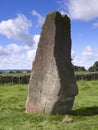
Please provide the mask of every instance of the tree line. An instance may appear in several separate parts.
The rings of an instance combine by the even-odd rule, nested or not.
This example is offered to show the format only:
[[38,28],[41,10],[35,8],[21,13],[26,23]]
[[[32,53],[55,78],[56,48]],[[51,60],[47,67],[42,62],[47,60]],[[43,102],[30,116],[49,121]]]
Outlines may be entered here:
[[[90,67],[89,67],[87,71],[93,72],[97,72],[98,70],[98,61],[97,61]],[[86,71],[85,67],[81,66],[73,66],[75,72],[76,71]]]

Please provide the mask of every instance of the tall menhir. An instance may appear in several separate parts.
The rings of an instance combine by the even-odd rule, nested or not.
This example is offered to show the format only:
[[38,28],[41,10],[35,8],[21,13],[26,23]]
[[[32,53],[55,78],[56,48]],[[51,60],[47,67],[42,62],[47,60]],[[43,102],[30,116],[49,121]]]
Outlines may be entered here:
[[70,20],[68,16],[66,15],[62,15],[58,12],[51,12],[53,13],[49,13],[46,17],[45,23],[43,25],[41,35],[36,54],[35,60],[33,64],[29,85],[28,95],[26,103],[26,112],[29,113],[39,113],[58,114],[66,114],[66,113],[71,111],[73,105],[74,99],[78,92],[78,88],[74,77],[74,72],[71,61],[71,45],[70,26]]

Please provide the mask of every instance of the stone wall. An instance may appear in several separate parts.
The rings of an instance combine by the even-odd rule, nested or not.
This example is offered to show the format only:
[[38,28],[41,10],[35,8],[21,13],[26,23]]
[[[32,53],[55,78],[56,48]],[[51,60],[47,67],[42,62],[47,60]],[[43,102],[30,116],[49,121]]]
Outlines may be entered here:
[[[25,75],[23,76],[0,76],[0,84],[4,84],[8,83],[15,84],[28,84],[29,83],[30,75]],[[98,73],[90,73],[86,74],[75,74],[75,77],[76,81],[80,80],[84,80],[88,81],[93,80],[98,80]]]

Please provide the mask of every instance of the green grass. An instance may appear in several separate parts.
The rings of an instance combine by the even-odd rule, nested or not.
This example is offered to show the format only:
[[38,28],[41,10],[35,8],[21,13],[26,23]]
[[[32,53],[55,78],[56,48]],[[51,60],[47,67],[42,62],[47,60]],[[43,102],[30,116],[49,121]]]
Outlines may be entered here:
[[[0,130],[98,130],[98,82],[97,80],[95,81],[79,81],[77,82],[79,89],[79,94],[76,96],[73,108],[73,111],[68,115],[61,115],[52,116],[43,114],[43,115],[36,114],[32,115],[28,114],[25,113],[25,103],[27,95],[27,85],[22,85],[20,84],[16,85],[10,84],[0,85]],[[68,123],[64,123],[60,124],[65,117],[72,118],[73,118],[73,122]]]

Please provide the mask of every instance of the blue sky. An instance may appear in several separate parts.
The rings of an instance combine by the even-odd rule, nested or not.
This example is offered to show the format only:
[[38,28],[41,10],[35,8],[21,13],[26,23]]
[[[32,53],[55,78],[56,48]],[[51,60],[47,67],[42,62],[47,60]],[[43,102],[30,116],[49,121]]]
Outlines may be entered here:
[[0,3],[0,56],[0,69],[31,69],[32,67],[32,63],[34,59],[41,31],[41,28],[44,22],[46,15],[50,12],[54,11],[58,11],[69,16],[71,20],[71,28],[72,48],[72,57],[73,61],[72,61],[74,65],[83,66],[87,69],[91,66],[92,66],[94,62],[98,60],[98,1],[96,0],[43,0],[39,0],[35,1],[31,0],[1,0]]

